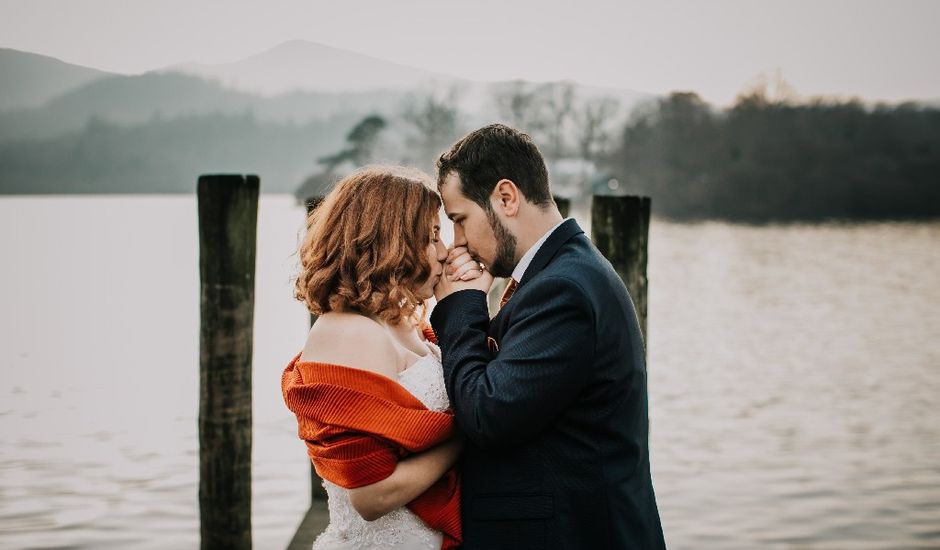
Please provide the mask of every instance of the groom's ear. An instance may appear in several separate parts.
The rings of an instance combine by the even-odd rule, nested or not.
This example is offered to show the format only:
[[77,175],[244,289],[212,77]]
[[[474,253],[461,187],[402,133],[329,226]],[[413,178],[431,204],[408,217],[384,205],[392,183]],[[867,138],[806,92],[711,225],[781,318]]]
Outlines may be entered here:
[[505,215],[510,217],[515,216],[518,212],[522,195],[515,183],[508,179],[501,179],[495,186],[492,198],[494,208],[500,211]]

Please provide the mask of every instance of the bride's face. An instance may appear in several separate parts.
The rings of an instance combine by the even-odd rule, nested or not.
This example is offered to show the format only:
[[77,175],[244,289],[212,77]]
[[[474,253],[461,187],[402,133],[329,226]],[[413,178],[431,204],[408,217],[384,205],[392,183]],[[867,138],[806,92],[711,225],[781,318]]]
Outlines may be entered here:
[[416,293],[419,299],[426,300],[434,296],[434,288],[440,280],[443,274],[444,262],[447,257],[447,250],[440,238],[440,226],[436,215],[430,229],[431,235],[431,241],[426,251],[427,256],[427,260],[430,266],[431,274]]

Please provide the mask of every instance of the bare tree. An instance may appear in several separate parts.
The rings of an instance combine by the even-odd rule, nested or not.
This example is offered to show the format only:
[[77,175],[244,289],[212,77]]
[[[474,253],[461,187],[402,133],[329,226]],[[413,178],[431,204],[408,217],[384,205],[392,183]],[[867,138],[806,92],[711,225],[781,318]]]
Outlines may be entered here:
[[761,73],[754,77],[749,85],[744,88],[737,96],[735,102],[737,104],[745,103],[762,106],[771,105],[793,105],[799,103],[800,97],[795,88],[784,79],[782,70],[778,68],[770,78],[765,73]]
[[619,103],[616,99],[607,96],[585,99],[574,112],[575,132],[579,157],[586,161],[596,162],[601,152],[609,146],[614,130]]
[[558,82],[543,85],[539,90],[543,106],[542,113],[544,119],[542,123],[546,140],[546,156],[554,160],[562,159],[566,153],[566,143],[565,136],[569,134],[570,126],[574,121],[576,93],[574,84],[569,82]]
[[518,80],[495,84],[491,89],[492,96],[498,115],[502,121],[511,126],[535,137],[543,132],[545,126],[544,115],[544,98],[539,87],[524,81]]
[[458,137],[459,93],[455,87],[443,92],[431,92],[418,96],[412,96],[403,108],[402,119],[411,127],[405,138],[407,150],[404,154],[404,161],[429,171],[433,171],[437,159],[441,152]]

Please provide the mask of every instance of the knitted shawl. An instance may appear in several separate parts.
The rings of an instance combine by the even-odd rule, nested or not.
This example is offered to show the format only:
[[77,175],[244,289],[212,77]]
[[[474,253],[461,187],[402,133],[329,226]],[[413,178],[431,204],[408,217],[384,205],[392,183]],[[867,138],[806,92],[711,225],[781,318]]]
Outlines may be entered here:
[[[334,364],[299,361],[299,352],[285,369],[282,376],[282,390],[285,403],[297,416],[299,437],[305,441],[309,455],[319,476],[347,489],[368,485],[386,478],[393,473],[398,461],[407,456],[430,448],[450,438],[456,432],[453,417],[450,413],[429,410],[414,396],[393,380],[376,373]],[[460,486],[456,469],[452,467],[442,478],[406,506],[430,527],[443,533],[442,550],[458,547],[462,540],[460,518]]]

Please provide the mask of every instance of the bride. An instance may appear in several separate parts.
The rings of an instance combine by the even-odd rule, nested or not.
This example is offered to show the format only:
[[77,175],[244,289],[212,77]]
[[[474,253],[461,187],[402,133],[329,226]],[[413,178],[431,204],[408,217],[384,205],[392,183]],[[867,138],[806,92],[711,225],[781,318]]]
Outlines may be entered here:
[[[301,352],[289,363],[281,379],[286,405],[298,416],[298,432],[327,490],[330,524],[314,543],[315,550],[338,550],[371,548],[408,549],[452,548],[460,545],[459,483],[454,465],[462,450],[462,439],[455,426],[443,382],[440,353],[429,326],[424,321],[427,303],[442,277],[447,250],[440,238],[440,200],[429,177],[421,172],[394,167],[369,167],[343,178],[308,218],[307,231],[300,248],[301,271],[296,282],[296,295],[318,317]],[[470,271],[464,278],[480,276],[480,271]]]

